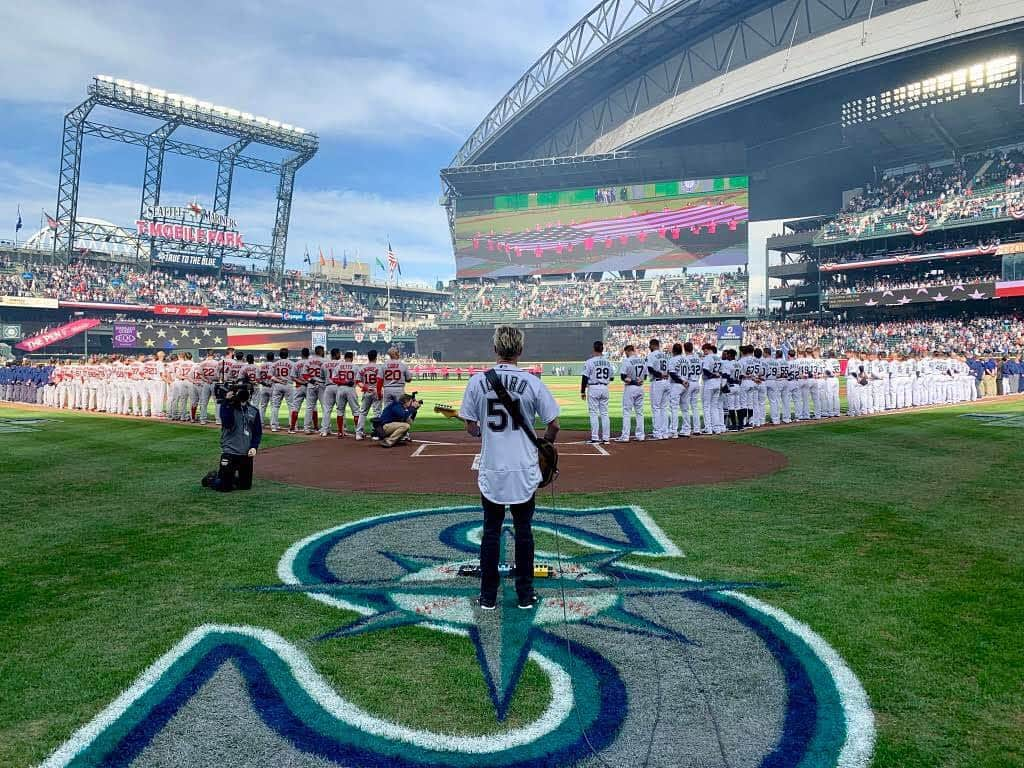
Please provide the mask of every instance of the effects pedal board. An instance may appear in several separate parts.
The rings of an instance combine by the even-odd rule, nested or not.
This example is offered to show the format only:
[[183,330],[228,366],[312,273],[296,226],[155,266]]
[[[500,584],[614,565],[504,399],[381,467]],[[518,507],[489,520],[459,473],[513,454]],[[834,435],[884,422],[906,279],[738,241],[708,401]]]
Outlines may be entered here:
[[[458,576],[480,578],[481,574],[481,569],[479,565],[461,565],[458,571]],[[540,564],[534,566],[534,578],[553,578],[557,574],[551,566]],[[515,569],[513,565],[504,563],[498,566],[499,577],[504,578],[515,577]]]

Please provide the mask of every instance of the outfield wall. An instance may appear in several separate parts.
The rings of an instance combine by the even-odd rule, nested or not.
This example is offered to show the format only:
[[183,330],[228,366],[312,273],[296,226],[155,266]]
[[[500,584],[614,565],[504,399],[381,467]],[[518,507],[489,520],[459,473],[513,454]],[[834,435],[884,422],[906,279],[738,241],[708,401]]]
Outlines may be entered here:
[[[590,356],[594,341],[603,339],[605,328],[601,326],[545,326],[524,328],[526,347],[524,359],[554,362],[577,362]],[[479,328],[456,328],[424,329],[417,332],[416,351],[419,356],[436,359],[443,362],[493,359],[493,327]]]

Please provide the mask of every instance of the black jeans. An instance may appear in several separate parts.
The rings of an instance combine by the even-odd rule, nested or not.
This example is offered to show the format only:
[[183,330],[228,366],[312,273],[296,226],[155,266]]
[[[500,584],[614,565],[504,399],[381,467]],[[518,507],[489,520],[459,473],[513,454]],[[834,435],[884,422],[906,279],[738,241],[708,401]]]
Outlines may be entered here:
[[[496,601],[499,582],[498,566],[501,533],[506,511],[505,505],[493,502],[481,495],[484,523],[480,553],[481,575],[481,598],[487,601]],[[533,593],[534,559],[534,539],[531,524],[535,509],[535,497],[531,497],[526,503],[511,505],[515,542],[515,588],[520,601],[530,598]]]
[[252,488],[253,468],[253,458],[246,455],[242,456],[224,453],[221,457],[216,487],[217,491],[226,492],[237,490],[248,490]]

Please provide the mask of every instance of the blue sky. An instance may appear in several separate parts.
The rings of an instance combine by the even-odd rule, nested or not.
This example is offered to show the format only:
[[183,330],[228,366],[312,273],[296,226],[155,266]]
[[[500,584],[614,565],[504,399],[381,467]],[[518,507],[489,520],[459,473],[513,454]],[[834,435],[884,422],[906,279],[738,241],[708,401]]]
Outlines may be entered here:
[[[37,228],[41,208],[53,214],[63,113],[84,98],[89,81],[95,74],[108,74],[301,126],[320,134],[322,150],[298,175],[289,239],[289,264],[299,267],[304,246],[365,256],[382,252],[388,234],[402,263],[404,276],[429,281],[452,276],[454,267],[437,174],[488,110],[537,57],[594,4],[594,0],[547,2],[392,0],[386,3],[212,2],[189,6],[161,3],[35,0],[0,3],[0,26],[5,32],[0,56],[0,238],[12,238],[16,206],[20,203],[25,221],[22,238]],[[79,213],[129,226],[137,216],[144,154],[140,148],[87,138]],[[268,242],[275,204],[275,178],[238,170],[232,212],[249,242]],[[168,155],[162,197],[163,203],[212,202],[215,166]],[[137,127],[140,123],[96,110],[94,118],[114,118],[120,126]],[[183,141],[198,138],[182,131]]]

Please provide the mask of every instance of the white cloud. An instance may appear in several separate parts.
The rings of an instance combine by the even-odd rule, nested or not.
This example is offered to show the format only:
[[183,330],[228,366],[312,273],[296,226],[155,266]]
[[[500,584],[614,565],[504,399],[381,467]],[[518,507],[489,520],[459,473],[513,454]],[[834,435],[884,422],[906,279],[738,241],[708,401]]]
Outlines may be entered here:
[[177,6],[37,0],[32,3],[0,4],[0,23],[7,33],[0,49],[0,100],[69,105],[81,99],[89,77],[100,72],[123,77],[330,133],[393,139],[405,136],[464,136],[517,78],[591,3],[579,0],[551,5],[484,0],[459,6],[428,0],[401,0],[380,4],[248,3],[207,3],[190,15]]

